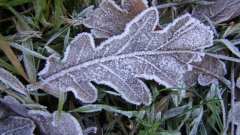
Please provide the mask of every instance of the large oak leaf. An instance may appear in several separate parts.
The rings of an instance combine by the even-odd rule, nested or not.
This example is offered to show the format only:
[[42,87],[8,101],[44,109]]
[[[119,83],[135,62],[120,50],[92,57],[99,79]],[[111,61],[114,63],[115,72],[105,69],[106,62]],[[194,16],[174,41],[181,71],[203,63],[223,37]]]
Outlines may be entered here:
[[138,105],[142,103],[148,105],[151,103],[151,96],[150,91],[143,82],[142,79],[153,79],[159,83],[167,87],[179,86],[184,84],[183,75],[188,69],[192,69],[190,63],[197,60],[201,60],[201,56],[203,53],[203,49],[212,45],[213,35],[209,28],[205,26],[188,14],[182,16],[176,19],[161,31],[154,31],[159,19],[157,9],[153,8],[148,8],[130,22],[127,26],[124,32],[120,35],[110,38],[97,47],[95,46],[93,36],[87,33],[82,33],[75,37],[66,50],[63,60],[60,63],[58,58],[52,54],[48,59],[45,68],[39,73],[40,79],[39,85],[50,88],[53,95],[58,96],[59,91],[60,89],[73,92],[76,98],[86,103],[90,103],[95,101],[97,97],[97,89],[90,83],[93,81],[97,83],[105,84],[113,88],[126,100],[131,103]]

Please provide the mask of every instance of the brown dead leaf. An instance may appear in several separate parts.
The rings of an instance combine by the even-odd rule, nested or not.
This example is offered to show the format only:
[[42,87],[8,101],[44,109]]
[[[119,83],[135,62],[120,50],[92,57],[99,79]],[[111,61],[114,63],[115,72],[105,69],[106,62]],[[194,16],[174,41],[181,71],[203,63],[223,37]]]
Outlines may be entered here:
[[100,7],[90,12],[88,12],[87,17],[83,22],[83,23],[86,27],[91,28],[91,32],[93,33],[96,38],[108,38],[112,36],[117,35],[123,32],[125,28],[127,23],[131,21],[137,14],[141,13],[144,9],[148,8],[147,1],[145,0],[122,0],[121,4],[122,8],[119,7],[114,1],[110,0],[103,0],[101,4],[100,3]]
[[216,23],[220,23],[231,19],[240,15],[240,0],[213,0],[211,1],[216,2],[212,5],[199,5],[193,10],[193,14],[192,15],[197,18],[203,21],[205,20],[205,17],[203,16],[206,16]]
[[192,86],[196,84],[198,82],[200,85],[205,86],[209,85],[214,82],[218,80],[218,79],[222,81],[222,82],[226,82],[226,80],[224,77],[225,73],[226,75],[226,70],[225,63],[216,58],[208,56],[204,56],[206,57],[200,62],[195,62],[191,64],[193,66],[193,70],[186,73],[184,77],[185,81],[185,84],[188,86]]

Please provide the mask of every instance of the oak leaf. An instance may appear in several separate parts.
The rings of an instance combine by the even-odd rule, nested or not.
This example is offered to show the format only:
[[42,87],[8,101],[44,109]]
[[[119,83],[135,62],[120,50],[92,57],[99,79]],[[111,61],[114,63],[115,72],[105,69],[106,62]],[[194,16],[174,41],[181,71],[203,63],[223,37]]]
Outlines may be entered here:
[[[213,35],[209,28],[205,26],[188,14],[186,14],[176,19],[161,31],[154,31],[159,19],[157,8],[148,8],[130,22],[127,26],[124,32],[120,35],[112,37],[102,43],[97,47],[95,46],[93,36],[87,33],[82,33],[75,37],[66,50],[63,60],[59,63],[59,58],[52,54],[48,59],[44,69],[38,74],[41,81],[37,84],[44,87],[46,86],[52,89],[53,93],[59,93],[60,89],[73,92],[76,98],[86,103],[91,103],[95,101],[97,97],[97,89],[90,83],[93,81],[97,83],[108,85],[114,89],[128,102],[139,105],[142,104],[149,105],[152,99],[151,96],[150,91],[141,79],[155,79],[158,83],[168,87],[183,85],[183,74],[191,68],[189,63],[197,60],[201,60],[201,56],[203,54],[203,49],[212,45]],[[58,96],[58,94],[53,94],[54,96]]]
[[99,7],[99,8],[87,13],[86,19],[82,23],[87,27],[92,28],[91,31],[97,39],[98,38],[108,38],[112,36],[117,35],[123,32],[126,25],[129,22],[138,14],[142,12],[144,9],[148,8],[148,4],[146,0],[122,0],[121,4],[122,8],[119,7],[114,1],[110,0],[103,0]]
[[224,83],[226,79],[225,80],[224,76],[226,73],[226,66],[223,62],[216,58],[208,56],[205,56],[203,60],[200,62],[195,62],[191,64],[193,66],[193,70],[191,71],[189,71],[184,75],[185,83],[188,86],[192,86],[198,82],[200,85],[205,86],[209,85],[212,83],[216,82],[218,80],[222,80]]
[[231,19],[240,15],[240,9],[239,11],[240,4],[240,0],[210,0],[216,3],[212,4],[213,5],[199,5],[193,10],[193,14],[192,15],[197,18],[204,21],[205,19],[204,15],[205,16],[206,16],[216,23],[220,23]]

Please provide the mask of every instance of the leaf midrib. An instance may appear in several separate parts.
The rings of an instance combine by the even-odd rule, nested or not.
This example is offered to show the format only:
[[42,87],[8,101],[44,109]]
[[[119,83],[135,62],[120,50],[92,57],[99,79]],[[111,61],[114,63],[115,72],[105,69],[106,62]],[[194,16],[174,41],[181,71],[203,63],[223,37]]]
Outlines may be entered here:
[[195,54],[202,55],[202,53],[194,51],[184,50],[180,51],[179,50],[175,51],[166,51],[162,52],[158,51],[152,52],[154,51],[144,51],[127,54],[124,54],[116,56],[112,56],[104,57],[92,60],[79,64],[76,65],[68,68],[69,69],[63,70],[61,71],[51,75],[46,78],[45,78],[44,82],[49,82],[65,75],[68,73],[78,70],[81,70],[79,69],[84,68],[95,64],[102,63],[110,61],[112,61],[120,59],[129,58],[133,58],[137,56],[157,55],[170,54],[184,53],[191,54]]

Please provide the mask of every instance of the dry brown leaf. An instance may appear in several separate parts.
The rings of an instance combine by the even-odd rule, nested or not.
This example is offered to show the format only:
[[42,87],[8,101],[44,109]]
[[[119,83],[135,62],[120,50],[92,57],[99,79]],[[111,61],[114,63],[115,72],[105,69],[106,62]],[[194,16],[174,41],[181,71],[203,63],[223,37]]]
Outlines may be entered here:
[[122,8],[119,7],[114,1],[110,0],[103,0],[101,4],[100,3],[100,7],[90,12],[88,12],[87,17],[84,21],[83,24],[87,27],[91,28],[91,32],[93,33],[96,38],[108,38],[112,36],[117,35],[123,32],[126,25],[129,22],[138,14],[142,12],[144,9],[148,8],[147,1],[145,0],[122,0]]
[[193,69],[193,70],[186,73],[184,77],[185,81],[185,84],[188,86],[192,86],[196,84],[198,82],[200,85],[205,86],[209,85],[212,83],[213,83],[219,79],[219,80],[223,80],[224,83],[226,79],[224,77],[225,73],[226,75],[226,70],[225,63],[224,63],[218,59],[213,57],[207,56],[206,55],[202,62],[196,62],[192,63]]
[[193,14],[192,15],[197,18],[204,21],[205,19],[204,15],[205,16],[206,16],[216,23],[220,23],[231,19],[240,15],[240,8],[239,10],[240,4],[240,0],[213,0],[211,1],[216,2],[212,5],[199,5],[193,10]]
[[45,67],[39,74],[39,85],[43,86],[47,86],[52,89],[53,93],[59,93],[59,90],[72,91],[76,98],[86,103],[90,103],[95,101],[97,97],[97,89],[92,85],[91,81],[107,85],[113,88],[127,101],[134,104],[144,104],[149,105],[152,99],[151,96],[150,91],[143,82],[142,79],[155,80],[159,83],[167,87],[182,85],[183,81],[183,74],[189,69],[191,69],[189,63],[190,63],[196,60],[201,60],[200,58],[203,53],[203,49],[212,45],[213,39],[213,34],[211,30],[192,17],[188,13],[176,19],[161,31],[154,31],[159,21],[159,16],[156,8],[148,8],[130,22],[127,26],[125,30],[121,35],[115,36],[103,42],[100,46],[95,47],[93,36],[87,33],[82,33],[75,37],[66,50],[63,60],[59,63],[59,58],[52,54],[48,59]]

